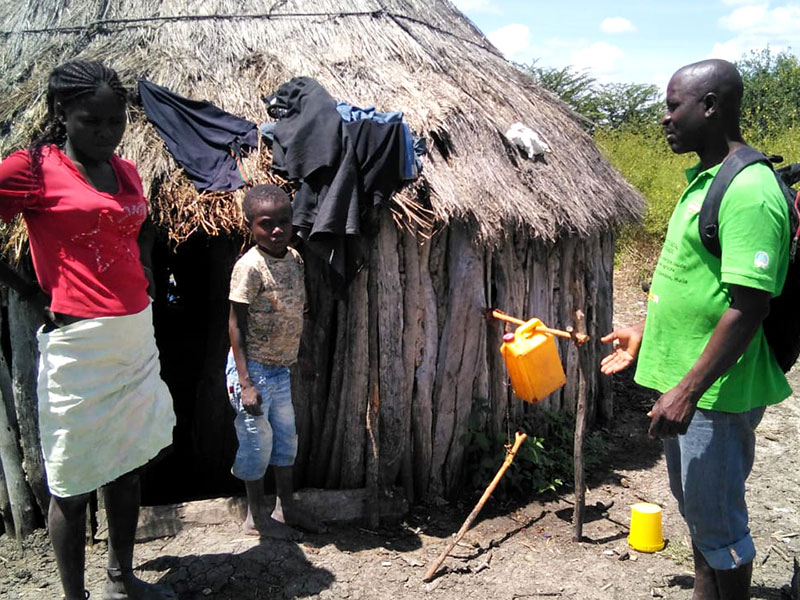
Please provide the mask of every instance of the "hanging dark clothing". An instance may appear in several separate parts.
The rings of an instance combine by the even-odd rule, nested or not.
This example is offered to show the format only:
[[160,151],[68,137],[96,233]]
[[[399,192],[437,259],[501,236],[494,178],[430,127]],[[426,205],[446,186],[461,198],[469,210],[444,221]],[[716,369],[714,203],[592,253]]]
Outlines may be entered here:
[[280,117],[273,131],[274,139],[273,154],[273,169],[292,179],[301,179],[310,175],[320,168],[336,166],[339,161],[342,120],[336,108],[336,102],[317,81],[309,77],[297,77],[280,86],[274,95],[270,97],[269,112],[274,114],[278,108]]
[[139,79],[138,90],[148,120],[153,124],[174,158],[184,169],[199,191],[231,191],[242,187],[245,183],[236,162],[246,148],[258,148],[258,134],[256,124],[226,112],[206,101],[187,99],[144,79]]
[[348,284],[364,263],[361,249],[362,217],[367,210],[388,200],[403,181],[405,138],[403,122],[383,123],[367,120],[344,123],[336,107],[336,101],[312,78],[296,78],[281,86],[274,96],[273,104],[286,112],[274,128],[273,169],[301,183],[293,202],[294,214],[293,223],[309,248],[327,261],[333,271],[335,287]]

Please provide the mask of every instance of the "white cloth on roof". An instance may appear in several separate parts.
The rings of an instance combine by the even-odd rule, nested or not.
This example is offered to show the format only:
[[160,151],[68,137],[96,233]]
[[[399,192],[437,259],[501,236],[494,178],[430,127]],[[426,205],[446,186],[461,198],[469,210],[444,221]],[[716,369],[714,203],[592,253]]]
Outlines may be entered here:
[[508,130],[505,135],[508,140],[524,151],[529,158],[551,152],[550,146],[547,143],[540,135],[520,122],[515,122]]
[[40,354],[38,389],[40,434],[49,489],[57,497],[68,497],[92,491],[143,465],[172,443],[172,432],[175,422],[172,399],[166,384],[161,380],[159,358],[154,338],[150,305],[142,311],[132,315],[84,319],[49,332],[38,332]]

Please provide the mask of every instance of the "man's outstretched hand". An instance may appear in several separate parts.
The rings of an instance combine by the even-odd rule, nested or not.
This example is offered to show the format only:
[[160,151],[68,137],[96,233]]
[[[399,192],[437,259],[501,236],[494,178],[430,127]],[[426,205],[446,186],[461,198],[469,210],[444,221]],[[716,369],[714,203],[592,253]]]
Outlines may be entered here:
[[642,338],[644,324],[642,324],[619,329],[612,332],[601,338],[601,343],[612,343],[613,351],[601,361],[600,371],[606,375],[611,375],[627,368],[635,360],[638,353]]

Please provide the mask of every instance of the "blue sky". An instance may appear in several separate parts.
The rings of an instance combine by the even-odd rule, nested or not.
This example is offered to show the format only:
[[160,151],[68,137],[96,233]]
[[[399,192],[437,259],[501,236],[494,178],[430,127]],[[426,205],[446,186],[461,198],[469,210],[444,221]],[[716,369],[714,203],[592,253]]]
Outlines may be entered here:
[[452,0],[509,60],[528,63],[538,58],[538,65],[556,67],[572,66],[587,71],[600,82],[654,83],[663,90],[671,74],[682,65],[711,57],[738,60],[746,52],[768,46],[774,51],[800,52],[800,2],[737,0],[673,0],[667,1],[627,0],[579,0],[534,2],[530,0]]

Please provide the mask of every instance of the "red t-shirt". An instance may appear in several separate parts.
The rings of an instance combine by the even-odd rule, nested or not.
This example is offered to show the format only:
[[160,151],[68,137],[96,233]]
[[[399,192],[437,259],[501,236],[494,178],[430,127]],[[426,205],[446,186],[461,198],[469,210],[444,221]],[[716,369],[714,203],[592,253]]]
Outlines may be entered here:
[[42,148],[43,187],[31,172],[31,160],[27,151],[16,151],[0,164],[0,218],[7,222],[21,212],[26,222],[33,262],[40,287],[52,297],[50,307],[53,312],[87,318],[134,314],[146,308],[149,301],[146,291],[147,282],[140,260],[137,239],[140,228],[147,214],[147,205],[138,173],[133,163],[115,156],[110,161],[120,186],[116,194],[100,192],[87,182],[69,158],[54,145]]

